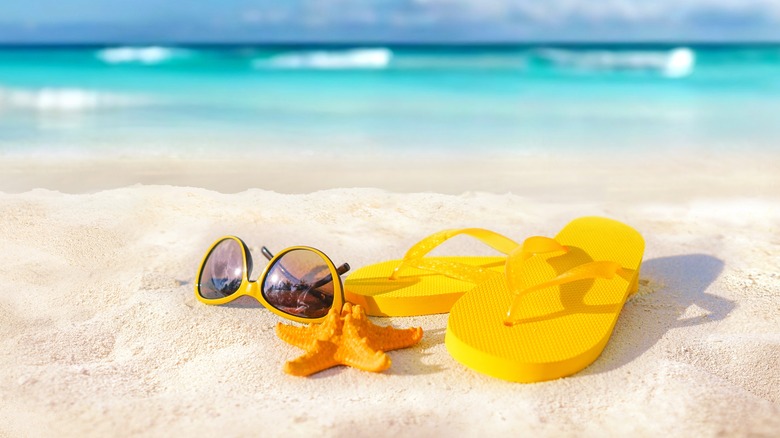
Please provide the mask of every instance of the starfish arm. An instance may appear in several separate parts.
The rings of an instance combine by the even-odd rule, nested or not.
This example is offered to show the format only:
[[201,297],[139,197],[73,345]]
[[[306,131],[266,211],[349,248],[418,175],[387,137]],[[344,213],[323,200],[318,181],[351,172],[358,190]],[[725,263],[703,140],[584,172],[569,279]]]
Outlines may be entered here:
[[388,369],[391,364],[390,358],[382,351],[377,351],[370,348],[364,338],[355,338],[345,339],[343,337],[335,360],[346,365],[367,371],[378,372]]
[[345,317],[345,322],[348,318],[356,328],[360,336],[367,338],[369,347],[375,350],[389,351],[396,349],[409,347],[417,343],[422,337],[422,328],[397,329],[391,326],[378,326],[372,323],[366,315],[362,307],[358,305],[354,305]]
[[284,366],[284,371],[289,374],[297,376],[307,376],[324,370],[340,364],[334,357],[338,347],[334,344],[329,342],[317,341],[314,349],[306,352],[305,354],[291,361],[286,362]]
[[277,323],[276,328],[277,336],[284,341],[295,346],[309,351],[317,340],[327,340],[332,338],[337,335],[340,330],[341,320],[336,311],[332,310],[321,324],[311,324],[304,326]]
[[277,324],[276,332],[280,339],[306,350],[305,354],[285,364],[284,371],[295,376],[306,376],[340,364],[374,372],[380,372],[390,367],[391,361],[385,351],[412,346],[422,338],[422,328],[399,329],[376,326],[369,320],[360,306],[345,303],[342,309],[333,308],[321,324],[312,324],[304,326]]
[[376,350],[389,351],[397,349],[404,348],[414,345],[421,340],[423,333],[422,327],[414,327],[406,329],[397,329],[391,326],[382,327],[371,324],[365,328],[369,346]]
[[276,327],[276,335],[282,340],[294,346],[307,350],[314,346],[316,339],[315,332],[317,331],[317,327],[311,326],[299,326],[281,323],[277,323]]
[[391,364],[389,357],[382,351],[378,351],[370,347],[368,339],[361,335],[361,329],[365,325],[366,319],[356,319],[351,315],[346,315],[344,319],[344,325],[342,331],[342,335],[339,340],[339,348],[336,359],[347,365],[369,371],[377,372],[387,369]]

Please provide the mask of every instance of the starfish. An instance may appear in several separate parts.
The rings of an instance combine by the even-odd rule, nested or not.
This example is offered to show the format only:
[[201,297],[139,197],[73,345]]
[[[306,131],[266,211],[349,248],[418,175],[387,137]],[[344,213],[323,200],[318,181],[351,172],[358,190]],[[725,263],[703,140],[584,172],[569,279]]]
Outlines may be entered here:
[[277,336],[287,343],[306,350],[305,354],[291,361],[285,362],[284,371],[291,375],[307,376],[338,365],[347,365],[367,371],[380,372],[390,367],[391,361],[385,351],[409,347],[417,343],[422,337],[422,331],[420,327],[404,329],[396,329],[390,326],[384,327],[375,325],[369,321],[362,306],[345,303],[342,309],[332,308],[322,323],[300,326],[278,323],[276,329]]

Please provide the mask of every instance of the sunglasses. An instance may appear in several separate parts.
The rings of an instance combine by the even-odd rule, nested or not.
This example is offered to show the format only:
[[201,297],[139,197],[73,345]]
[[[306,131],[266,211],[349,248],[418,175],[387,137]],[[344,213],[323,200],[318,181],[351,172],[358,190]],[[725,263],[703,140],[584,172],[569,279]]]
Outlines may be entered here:
[[290,247],[274,256],[265,246],[260,252],[270,261],[256,281],[249,281],[253,266],[251,254],[246,244],[239,237],[227,236],[219,239],[211,246],[201,262],[195,286],[195,294],[199,301],[212,305],[224,304],[244,295],[252,296],[273,313],[296,322],[310,323],[323,321],[331,307],[341,308],[344,302],[343,287],[340,276],[351,268],[345,263],[336,269],[333,262],[322,252],[314,248],[303,246]]

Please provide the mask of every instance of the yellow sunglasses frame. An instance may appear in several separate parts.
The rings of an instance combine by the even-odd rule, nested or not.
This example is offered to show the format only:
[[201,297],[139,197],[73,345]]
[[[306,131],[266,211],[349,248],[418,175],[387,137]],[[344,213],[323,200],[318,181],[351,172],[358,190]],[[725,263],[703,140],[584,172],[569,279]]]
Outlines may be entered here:
[[[250,281],[248,277],[248,265],[247,256],[248,246],[239,238],[235,236],[224,236],[215,241],[206,252],[199,266],[194,287],[195,296],[201,302],[208,305],[221,305],[232,301],[242,296],[251,296],[261,303],[264,307],[279,316],[299,323],[318,323],[323,321],[327,315],[315,318],[308,318],[292,315],[276,308],[267,301],[261,292],[261,286],[269,272],[269,268],[278,260],[286,254],[295,250],[304,250],[313,252],[323,258],[334,281],[334,297],[332,308],[341,309],[345,301],[344,297],[343,286],[340,275],[331,259],[321,251],[315,248],[306,246],[295,246],[286,248],[271,258],[256,281]],[[226,240],[234,240],[241,247],[243,266],[241,284],[236,292],[223,298],[207,299],[200,294],[200,278],[206,262],[216,246]]]

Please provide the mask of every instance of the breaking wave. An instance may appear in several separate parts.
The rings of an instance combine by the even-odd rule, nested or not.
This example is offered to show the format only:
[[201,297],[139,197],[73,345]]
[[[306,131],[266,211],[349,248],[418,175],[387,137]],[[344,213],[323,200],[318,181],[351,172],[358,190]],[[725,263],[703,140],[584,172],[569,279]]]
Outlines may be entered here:
[[327,51],[303,51],[278,54],[267,59],[257,59],[252,63],[255,68],[308,69],[383,69],[388,67],[393,57],[393,52],[385,48],[368,48],[366,49],[358,49]]
[[77,88],[52,88],[30,89],[18,89],[0,88],[0,108],[20,109],[37,111],[72,112],[109,108],[118,108],[142,105],[146,103],[145,99],[136,97],[102,92]]
[[554,48],[481,53],[438,52],[435,56],[419,51],[400,50],[395,52],[387,48],[364,48],[329,50],[292,51],[254,59],[251,66],[256,69],[305,69],[318,70],[377,69],[423,70],[430,69],[490,69],[531,70],[551,67],[556,69],[599,72],[608,71],[652,71],[671,78],[685,77],[693,72],[696,62],[696,54],[686,46],[667,50],[659,49],[650,50],[644,49],[625,50],[617,49],[580,49]]
[[233,49],[223,52],[212,49],[169,47],[159,46],[139,47],[125,46],[102,49],[94,52],[94,56],[107,65],[185,65],[189,68],[207,68],[213,65],[248,65],[255,70],[490,70],[546,71],[552,69],[561,72],[652,72],[668,78],[682,78],[692,74],[697,63],[697,53],[689,47],[665,48],[564,47],[503,49],[499,48],[483,50],[446,48],[431,50],[408,48],[367,47],[343,48],[313,48],[293,49],[281,52],[276,49]]
[[191,51],[184,49],[163,47],[159,46],[152,46],[148,47],[119,47],[102,49],[96,52],[96,57],[104,62],[108,64],[118,64],[133,63],[149,65],[154,65],[168,62],[174,59],[189,57]]
[[624,51],[602,50],[576,51],[561,49],[542,49],[537,52],[539,57],[550,62],[559,67],[583,70],[609,71],[620,70],[650,70],[659,72],[666,77],[675,78],[689,76],[694,70],[696,59],[695,53],[690,48],[682,47],[666,51]]

